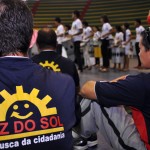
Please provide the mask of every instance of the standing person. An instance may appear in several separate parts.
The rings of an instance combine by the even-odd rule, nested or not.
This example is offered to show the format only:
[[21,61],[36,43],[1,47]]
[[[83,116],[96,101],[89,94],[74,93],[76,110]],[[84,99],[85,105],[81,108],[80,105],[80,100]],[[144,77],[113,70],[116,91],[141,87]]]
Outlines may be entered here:
[[92,28],[87,24],[89,23],[85,21],[81,22],[83,23],[83,40],[82,41],[86,44],[83,46],[83,50],[84,62],[85,67],[83,68],[88,68],[90,71],[92,68],[90,58],[89,52],[90,48],[90,40],[93,35]]
[[79,71],[82,72],[83,70],[82,63],[82,59],[80,49],[80,44],[82,40],[83,27],[82,23],[80,19],[80,12],[76,10],[72,13],[72,19],[74,20],[72,24],[71,31],[72,36],[74,44],[74,48],[75,60],[77,63]]
[[107,72],[109,68],[109,36],[111,35],[112,31],[112,26],[110,25],[108,17],[105,15],[103,16],[102,16],[100,20],[102,24],[102,28],[101,37],[102,45],[101,45],[103,60],[103,66],[100,70],[100,71],[105,72]]
[[125,36],[125,42],[123,44],[125,47],[124,64],[124,71],[128,71],[129,69],[129,60],[131,48],[131,43],[132,37],[131,30],[128,28],[130,27],[129,23],[124,23],[123,27]]
[[140,36],[141,32],[145,30],[143,26],[141,24],[141,20],[139,19],[135,19],[135,22],[134,22],[136,29],[135,28],[136,32],[136,41],[135,45],[136,53],[138,61],[138,64],[135,68],[141,69],[142,68],[141,63],[139,56],[139,52],[140,52],[139,46]]
[[[101,138],[100,137],[99,144],[102,140],[104,144],[107,143],[105,149],[122,150],[150,150],[150,133],[149,135],[150,127],[150,95],[149,97],[150,89],[150,73],[141,73],[137,75],[130,75],[119,78],[111,82],[101,82],[89,81],[83,85],[80,92],[83,97],[90,99],[92,99],[91,108],[88,114],[82,118],[80,128],[81,126],[81,130],[82,136],[87,137],[96,131],[98,131]],[[146,31],[142,31],[139,44],[140,50],[139,54],[142,64],[146,68],[150,68],[150,30]],[[120,105],[130,106],[132,110],[132,116],[126,112],[123,106]],[[89,103],[86,99],[85,101]]]
[[123,52],[122,44],[124,36],[122,31],[121,26],[116,26],[115,28],[115,32],[116,32],[113,45],[112,56],[112,60],[114,64],[113,70],[114,68],[115,70],[118,64],[118,68],[117,68],[120,72],[121,68],[121,64],[123,64],[123,55],[124,57]]
[[25,150],[29,149],[32,150],[42,150],[44,147],[44,150],[71,150],[73,146],[73,142],[71,129],[75,123],[75,108],[74,104],[75,98],[75,87],[73,79],[69,76],[61,74],[55,73],[52,71],[44,68],[34,63],[29,59],[27,54],[33,32],[33,20],[31,11],[25,3],[21,0],[0,0],[0,53],[3,55],[0,59],[0,124],[0,149],[10,149]]
[[55,24],[57,28],[56,30],[57,40],[57,50],[58,54],[60,54],[61,56],[62,52],[62,47],[63,37],[65,32],[64,27],[61,23],[61,19],[58,17],[56,17],[55,20]]
[[93,30],[94,34],[93,39],[94,55],[95,59],[95,65],[96,67],[100,67],[100,58],[102,57],[101,50],[100,45],[101,47],[100,43],[101,44],[100,40],[101,36],[101,33],[98,26],[93,26]]

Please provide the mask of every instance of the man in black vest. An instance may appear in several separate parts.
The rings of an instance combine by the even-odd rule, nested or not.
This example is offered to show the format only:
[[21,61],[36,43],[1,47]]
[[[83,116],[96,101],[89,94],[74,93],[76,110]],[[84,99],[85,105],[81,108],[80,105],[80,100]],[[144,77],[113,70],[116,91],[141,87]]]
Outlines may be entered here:
[[75,97],[75,86],[71,77],[67,75],[59,74],[44,68],[32,62],[27,56],[27,51],[29,47],[33,31],[33,24],[32,15],[29,9],[23,1],[19,0],[0,0],[0,52],[2,57],[0,59],[0,149],[20,149],[25,150],[29,149],[33,150],[35,149],[42,150],[40,149],[49,150],[47,149],[56,150],[71,150],[73,146],[72,134],[71,130],[75,122],[75,109],[74,105]]
[[41,54],[35,55],[32,59],[33,61],[38,64],[45,68],[53,70],[55,72],[59,72],[70,75],[73,79],[74,80],[77,92],[79,91],[79,78],[77,70],[75,64],[70,60],[61,56],[57,53],[57,36],[55,32],[53,30],[49,29],[43,29],[38,32],[37,44],[41,52],[39,53]]

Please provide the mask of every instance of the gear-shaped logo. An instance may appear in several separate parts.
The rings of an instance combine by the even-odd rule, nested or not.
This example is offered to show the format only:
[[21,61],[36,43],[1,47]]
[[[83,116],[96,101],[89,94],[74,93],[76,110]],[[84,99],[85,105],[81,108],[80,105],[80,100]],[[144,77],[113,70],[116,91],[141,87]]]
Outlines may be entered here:
[[49,63],[48,61],[45,61],[45,63],[40,62],[39,64],[42,66],[52,70],[55,72],[61,72],[61,69],[60,69],[58,64],[54,64],[56,63],[53,61]]
[[[16,111],[19,110],[19,106],[17,102],[25,102],[23,107],[24,107],[25,110],[30,108],[29,103],[30,103],[37,107],[40,112],[41,116],[53,115],[57,114],[57,112],[56,107],[52,108],[47,108],[47,106],[46,106],[52,99],[49,95],[45,96],[42,100],[37,97],[39,90],[34,88],[31,92],[30,94],[26,93],[23,92],[23,87],[21,86],[17,86],[16,89],[16,93],[12,95],[11,95],[5,90],[1,91],[0,94],[4,99],[4,100],[0,105],[0,109],[3,113],[3,115],[0,115],[0,121],[5,121],[6,119],[7,111],[13,104],[13,111],[10,116],[11,118],[14,117],[20,119],[26,119],[33,115],[33,111],[32,113],[31,111],[24,115],[20,115],[20,113]],[[44,108],[44,112],[43,110]]]

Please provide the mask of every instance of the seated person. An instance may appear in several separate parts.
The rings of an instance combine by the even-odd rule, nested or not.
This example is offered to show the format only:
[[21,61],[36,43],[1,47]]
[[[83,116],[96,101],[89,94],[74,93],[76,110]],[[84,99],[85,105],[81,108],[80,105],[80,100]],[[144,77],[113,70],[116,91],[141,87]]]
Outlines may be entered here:
[[[100,136],[99,142],[101,145],[101,141],[107,145],[107,148],[104,149],[111,149],[120,150],[124,149],[131,150],[143,150],[147,149],[150,150],[150,95],[149,97],[150,89],[150,73],[140,73],[142,74],[131,76],[131,75],[121,78],[117,81],[113,82],[100,82],[90,81],[84,84],[81,90],[81,95],[86,98],[94,100],[91,104],[91,110],[87,115],[82,118],[80,126],[80,131],[83,136],[87,137],[99,130]],[[140,44],[139,42],[140,51],[139,55],[142,63],[145,68],[150,68],[150,31],[144,31],[141,35]],[[132,116],[126,113],[125,109],[120,105],[130,106],[132,110]]]
[[40,54],[34,56],[32,59],[34,62],[42,66],[52,70],[56,72],[61,72],[70,75],[73,79],[74,80],[77,92],[78,94],[79,88],[79,78],[77,70],[75,64],[70,60],[61,56],[56,52],[57,42],[57,37],[56,33],[52,30],[50,29],[46,29],[48,30],[43,29],[38,32],[37,43],[38,46],[41,52],[40,53]]
[[25,3],[21,0],[0,0],[0,52],[2,56],[0,59],[0,125],[0,149],[34,150],[38,149],[39,150],[71,150],[73,147],[73,141],[71,129],[75,123],[75,110],[74,106],[75,96],[75,87],[73,79],[69,75],[57,74],[50,70],[48,70],[32,62],[27,56],[27,50],[28,50],[33,32],[33,24],[32,13]]

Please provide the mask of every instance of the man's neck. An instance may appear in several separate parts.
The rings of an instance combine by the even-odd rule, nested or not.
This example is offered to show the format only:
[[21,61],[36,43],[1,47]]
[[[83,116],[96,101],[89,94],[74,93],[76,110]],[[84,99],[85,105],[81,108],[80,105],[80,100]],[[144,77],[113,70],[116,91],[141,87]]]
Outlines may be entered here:
[[14,53],[10,53],[7,55],[5,56],[12,57],[10,56],[15,57],[28,57],[28,56],[27,52],[26,54],[20,52],[16,52]]
[[74,22],[75,21],[79,18],[74,18]]

